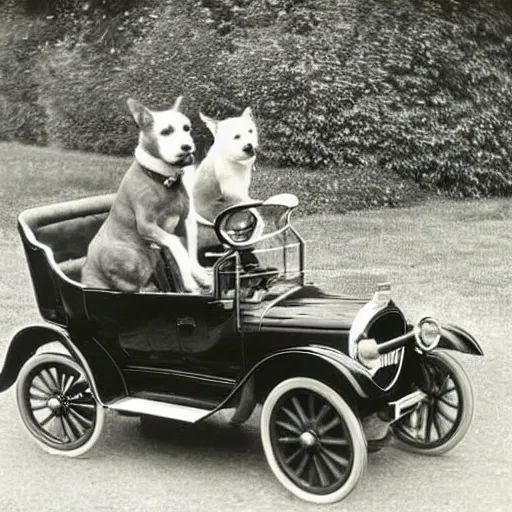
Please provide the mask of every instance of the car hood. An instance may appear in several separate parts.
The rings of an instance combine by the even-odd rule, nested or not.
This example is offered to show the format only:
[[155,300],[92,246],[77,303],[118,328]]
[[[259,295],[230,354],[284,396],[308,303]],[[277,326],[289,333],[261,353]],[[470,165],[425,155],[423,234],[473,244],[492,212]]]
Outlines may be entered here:
[[290,295],[284,297],[265,310],[260,319],[260,328],[273,328],[324,329],[349,330],[356,315],[362,307],[370,299],[362,298],[356,298],[325,293],[315,286],[305,286]]

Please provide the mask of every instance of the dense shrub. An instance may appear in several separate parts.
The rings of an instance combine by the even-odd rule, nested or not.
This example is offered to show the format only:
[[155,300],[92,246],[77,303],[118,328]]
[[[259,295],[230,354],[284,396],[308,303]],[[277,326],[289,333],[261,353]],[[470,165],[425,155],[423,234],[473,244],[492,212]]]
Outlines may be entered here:
[[207,22],[219,35],[224,36],[233,32],[251,28],[261,28],[279,25],[283,31],[297,33],[307,33],[320,23],[323,7],[315,0],[198,0],[203,9],[203,13],[207,16]]
[[[512,25],[510,19],[499,17],[496,11],[477,10],[468,2],[450,2],[450,15],[446,15],[447,2],[431,3],[380,2],[376,0],[344,6],[342,19],[326,15],[320,28],[316,28],[306,37],[294,34],[281,34],[277,46],[271,33],[264,39],[256,34],[230,57],[230,70],[238,69],[235,89],[241,102],[249,101],[255,105],[266,134],[265,154],[270,161],[313,168],[339,166],[374,166],[412,178],[427,188],[439,189],[452,196],[481,196],[512,193],[512,131],[511,127],[512,91]],[[322,2],[317,6],[322,13],[335,12],[328,8],[328,2]]]
[[[40,81],[43,85],[40,103],[44,105],[48,114],[48,129],[50,142],[70,148],[121,154],[132,152],[136,141],[137,132],[126,105],[127,97],[135,97],[152,109],[157,110],[168,108],[179,94],[185,94],[184,108],[193,118],[199,130],[195,138],[201,148],[211,142],[205,129],[201,130],[198,114],[199,110],[212,111],[209,100],[223,98],[221,82],[214,69],[222,63],[221,56],[226,46],[223,40],[215,37],[214,31],[204,32],[208,24],[206,16],[198,16],[192,1],[166,6],[151,18],[153,25],[150,33],[136,41],[129,55],[113,54],[108,58],[99,54],[94,57],[88,52],[89,45],[64,44],[47,52],[39,69]],[[55,88],[59,86],[59,94],[55,95]]]
[[6,27],[0,34],[0,140],[18,140],[29,143],[38,144],[45,144],[47,140],[46,135],[46,123],[45,112],[37,103],[39,92],[39,84],[32,71],[37,61],[40,50],[39,38],[34,36],[33,30],[45,32],[45,23],[40,21],[29,22],[12,10],[7,10],[3,21]]
[[[168,107],[178,94],[185,94],[184,108],[191,118],[201,157],[212,140],[197,116],[199,110],[216,117],[238,114],[249,104],[253,107],[261,132],[262,145],[259,160],[269,166],[308,169],[296,186],[311,204],[339,199],[336,207],[399,204],[415,193],[413,183],[457,197],[512,194],[512,83],[512,19],[505,14],[512,5],[511,0],[299,0],[204,0],[124,2],[97,0],[47,0],[41,3],[26,0],[23,7],[33,15],[24,35],[13,39],[24,50],[17,54],[33,56],[26,62],[4,51],[12,42],[0,41],[0,69],[2,84],[7,80],[7,92],[0,92],[0,99],[11,108],[0,127],[18,127],[15,137],[77,149],[123,154],[133,151],[136,132],[124,100],[133,95],[155,110]],[[327,188],[330,183],[338,183],[339,190],[351,189],[354,204]],[[296,177],[287,170],[279,183],[288,186]],[[33,130],[28,136],[18,130]]]
[[[66,147],[78,147],[72,144],[68,145],[65,136],[67,130],[81,129],[79,117],[77,127],[71,119],[73,114],[65,115],[68,119],[65,123],[59,113],[67,111],[65,91],[67,87],[83,86],[89,94],[85,96],[85,102],[91,104],[84,115],[90,115],[111,118],[115,113],[111,111],[114,103],[91,102],[91,96],[98,87],[105,87],[105,78],[114,78],[110,70],[121,62],[123,53],[136,41],[148,32],[152,24],[153,6],[158,0],[145,0],[145,5],[131,11],[125,10],[136,1],[123,2],[119,1],[47,0],[43,2],[4,0],[0,5],[3,16],[3,24],[0,36],[0,139],[42,144],[57,142]],[[108,141],[104,142],[102,131],[84,134],[82,129],[81,136],[91,139],[95,137],[100,139],[97,149],[108,152],[117,150]],[[69,99],[72,106],[80,97],[80,90],[70,91]],[[94,73],[89,72],[97,65],[101,68]],[[100,113],[93,110],[101,106]]]
[[[449,195],[457,197],[468,196],[508,195],[512,193],[512,135],[511,112],[512,68],[510,59],[506,56],[512,53],[511,21],[488,16],[470,9],[465,5],[464,24],[454,24],[453,20],[441,18],[427,28],[411,14],[397,27],[399,36],[380,35],[377,40],[382,50],[380,67],[389,73],[384,83],[393,87],[387,98],[390,107],[383,116],[383,132],[387,139],[380,154],[380,162],[388,169],[410,177],[429,188],[440,189]],[[395,48],[397,44],[403,49],[401,62],[396,58]],[[389,15],[380,21],[387,25],[392,22]],[[443,39],[443,45],[436,44],[435,35]]]
[[67,23],[67,31],[57,44],[48,44],[41,49],[39,64],[34,68],[40,88],[38,103],[44,110],[47,116],[47,135],[50,144],[72,149],[86,150],[111,154],[126,154],[132,152],[136,141],[136,132],[126,104],[129,92],[121,72],[132,65],[133,59],[130,53],[133,46],[149,37],[158,17],[160,1],[156,0],[146,0],[143,5],[138,5],[131,10],[120,10],[123,5],[127,8],[136,2],[107,2],[98,0],[84,3],[90,7],[78,16],[71,10],[61,12],[61,21]]
[[330,213],[342,213],[356,209],[383,207],[398,207],[412,204],[424,197],[425,193],[412,181],[402,179],[395,174],[382,172],[379,168],[372,166],[359,166],[323,169],[314,171],[295,167],[289,168],[274,168],[265,165],[256,167],[252,180],[251,196],[259,199],[263,199],[278,193],[293,192],[299,199],[300,203],[297,214]]
[[73,15],[73,17],[82,13],[94,12],[96,10],[106,14],[117,14],[135,6],[138,0],[23,0],[19,2],[27,14],[39,14],[43,13],[47,15]]
[[39,105],[44,108],[47,118],[47,134],[49,143],[59,147],[114,154],[124,154],[134,148],[135,139],[128,129],[128,119],[126,108],[113,92],[110,82],[111,67],[98,57],[86,59],[80,59],[81,48],[69,48],[64,45],[58,50],[44,54],[38,69],[38,76],[42,84]]

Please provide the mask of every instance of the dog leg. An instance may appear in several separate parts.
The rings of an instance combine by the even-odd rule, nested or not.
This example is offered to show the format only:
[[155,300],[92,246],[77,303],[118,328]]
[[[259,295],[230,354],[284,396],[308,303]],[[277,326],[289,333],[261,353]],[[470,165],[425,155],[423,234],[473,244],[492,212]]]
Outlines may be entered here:
[[177,264],[183,279],[184,288],[187,292],[196,293],[200,293],[200,288],[194,276],[188,252],[180,240],[176,235],[167,235],[166,243],[165,245],[171,252]]
[[201,266],[198,261],[198,225],[195,214],[193,188],[194,188],[195,172],[189,168],[184,173],[183,182],[189,196],[189,212],[185,221],[186,239],[186,243],[191,263],[191,268],[193,276],[200,285],[206,288],[213,288],[213,275],[212,271]]
[[[135,212],[138,234],[145,240],[151,244],[155,244],[160,247],[164,247],[170,250],[177,262],[184,284],[186,291],[196,293],[200,291],[199,287],[192,276],[187,252],[178,237],[169,233],[157,224],[156,216],[153,212],[149,212],[139,206],[135,206]],[[173,223],[174,227],[178,222],[179,218],[177,216]]]
[[192,275],[201,286],[205,288],[211,288],[213,285],[213,275],[212,271],[201,266],[198,261],[197,247],[198,245],[198,227],[193,210],[191,210],[185,222],[187,244],[190,261]]
[[[143,239],[151,243],[154,243],[171,251],[176,261],[182,277],[184,285],[186,291],[194,293],[200,293],[200,289],[192,274],[192,269],[190,259],[187,250],[178,237],[161,228],[156,222],[155,218],[142,208],[136,208],[136,212],[137,228],[140,235]],[[178,223],[179,218],[176,217],[174,225]]]

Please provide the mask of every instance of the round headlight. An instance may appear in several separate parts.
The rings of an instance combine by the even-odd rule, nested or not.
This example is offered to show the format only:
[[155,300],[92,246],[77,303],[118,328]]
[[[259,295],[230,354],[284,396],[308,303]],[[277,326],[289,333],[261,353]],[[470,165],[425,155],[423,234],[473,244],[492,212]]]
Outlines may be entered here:
[[436,348],[441,338],[441,328],[438,322],[434,319],[429,317],[425,317],[418,322],[415,332],[416,341],[420,349],[426,352],[430,351]]
[[250,211],[244,210],[245,211],[236,212],[228,218],[225,225],[225,229],[230,238],[235,242],[244,242],[250,239],[256,227],[257,219],[255,215]]

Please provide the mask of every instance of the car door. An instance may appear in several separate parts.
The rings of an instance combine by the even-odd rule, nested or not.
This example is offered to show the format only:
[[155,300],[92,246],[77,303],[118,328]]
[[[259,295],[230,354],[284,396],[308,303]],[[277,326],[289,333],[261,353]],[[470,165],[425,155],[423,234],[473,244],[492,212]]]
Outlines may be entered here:
[[93,330],[92,335],[113,357],[123,372],[130,394],[145,393],[172,393],[188,395],[195,393],[201,396],[211,395],[217,400],[230,391],[236,378],[240,374],[242,362],[242,343],[236,328],[235,312],[225,308],[222,302],[214,300],[212,296],[201,296],[171,293],[136,293],[130,294],[99,290],[88,290],[84,293],[88,319]]

